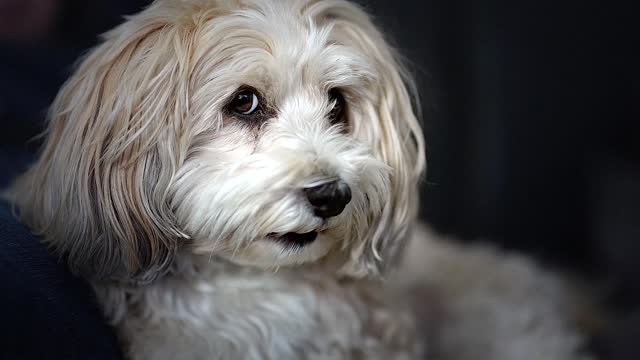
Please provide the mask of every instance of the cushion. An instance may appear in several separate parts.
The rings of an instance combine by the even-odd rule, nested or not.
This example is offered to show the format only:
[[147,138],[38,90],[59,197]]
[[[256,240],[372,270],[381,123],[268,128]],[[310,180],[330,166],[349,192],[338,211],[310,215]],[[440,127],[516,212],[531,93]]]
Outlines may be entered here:
[[87,283],[71,274],[28,229],[15,219],[8,204],[0,201],[0,320],[0,359],[107,359],[111,360],[122,358],[113,329],[106,324],[96,303],[92,290]]

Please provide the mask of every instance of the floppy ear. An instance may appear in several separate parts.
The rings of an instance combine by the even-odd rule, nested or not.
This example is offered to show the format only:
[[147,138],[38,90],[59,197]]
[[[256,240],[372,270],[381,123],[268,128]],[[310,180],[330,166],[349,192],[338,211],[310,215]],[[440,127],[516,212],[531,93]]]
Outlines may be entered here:
[[355,5],[341,1],[315,2],[307,10],[315,13],[314,17],[319,22],[328,22],[332,24],[336,41],[358,49],[373,65],[378,75],[377,83],[371,85],[365,104],[360,105],[362,113],[352,125],[355,137],[360,139],[371,147],[378,158],[388,165],[391,171],[391,189],[382,212],[375,219],[363,241],[352,248],[346,266],[342,269],[343,273],[354,276],[375,275],[383,274],[385,269],[396,261],[406,241],[409,227],[417,214],[419,198],[418,184],[426,165],[423,133],[412,104],[412,98],[417,102],[417,91],[412,79],[400,62],[397,55],[371,21],[368,15]]
[[67,259],[72,270],[88,277],[149,281],[167,268],[176,249],[179,239],[185,237],[177,227],[168,200],[168,189],[186,151],[185,119],[188,99],[189,35],[186,31],[170,24],[170,19],[143,12],[106,35],[104,42],[89,54],[61,90],[51,108],[44,147],[38,160],[14,185],[10,193],[21,218],[61,256]]

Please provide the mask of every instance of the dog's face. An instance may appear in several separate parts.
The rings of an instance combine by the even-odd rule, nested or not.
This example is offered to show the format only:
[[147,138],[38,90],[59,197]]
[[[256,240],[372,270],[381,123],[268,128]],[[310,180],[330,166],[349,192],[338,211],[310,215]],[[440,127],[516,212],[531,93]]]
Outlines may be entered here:
[[202,0],[160,0],[107,35],[106,41],[89,55],[61,92],[54,105],[46,146],[39,161],[18,184],[42,190],[16,199],[27,222],[70,259],[72,265],[93,276],[114,275],[151,277],[165,268],[179,247],[190,253],[219,256],[240,264],[270,268],[324,261],[334,265],[338,271],[357,276],[376,272],[395,255],[416,208],[416,184],[423,167],[422,137],[400,69],[389,48],[362,10],[343,1],[275,0],[224,1]]

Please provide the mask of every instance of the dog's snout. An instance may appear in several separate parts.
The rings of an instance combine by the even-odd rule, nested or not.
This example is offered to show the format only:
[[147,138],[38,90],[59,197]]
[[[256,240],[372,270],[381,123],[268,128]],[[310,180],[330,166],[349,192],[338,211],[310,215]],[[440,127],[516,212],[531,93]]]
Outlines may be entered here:
[[344,181],[336,181],[309,188],[304,189],[306,197],[313,208],[315,215],[323,218],[327,218],[335,216],[341,213],[350,201],[352,196],[350,187]]

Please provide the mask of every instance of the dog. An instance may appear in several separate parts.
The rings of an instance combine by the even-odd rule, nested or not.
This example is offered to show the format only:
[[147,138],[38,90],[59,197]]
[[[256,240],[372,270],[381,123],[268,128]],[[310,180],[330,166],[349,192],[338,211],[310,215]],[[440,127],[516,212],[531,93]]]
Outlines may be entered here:
[[565,282],[523,257],[482,246],[463,245],[441,239],[417,221],[418,186],[425,169],[425,140],[416,112],[418,91],[398,55],[363,9],[343,0],[158,0],[114,29],[80,63],[51,106],[45,141],[39,159],[7,192],[21,219],[77,274],[91,281],[107,319],[117,328],[126,355],[133,359],[418,359],[570,360],[587,358],[581,349],[583,338],[569,315],[572,299]]

